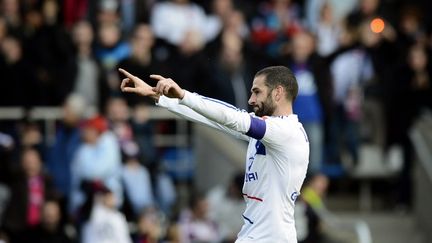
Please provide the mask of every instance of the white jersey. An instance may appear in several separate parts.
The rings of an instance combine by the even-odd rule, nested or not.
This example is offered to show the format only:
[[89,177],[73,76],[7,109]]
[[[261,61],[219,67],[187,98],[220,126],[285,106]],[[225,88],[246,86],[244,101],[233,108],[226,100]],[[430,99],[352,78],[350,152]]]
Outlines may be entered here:
[[237,137],[249,141],[246,160],[245,177],[243,193],[247,206],[243,214],[244,224],[238,235],[237,243],[251,242],[274,243],[282,242],[291,243],[297,242],[294,220],[294,205],[307,171],[309,152],[309,143],[305,132],[296,115],[260,118],[220,101],[187,92],[182,100],[160,97],[158,105],[167,108],[173,112],[190,120],[199,122],[219,129]]

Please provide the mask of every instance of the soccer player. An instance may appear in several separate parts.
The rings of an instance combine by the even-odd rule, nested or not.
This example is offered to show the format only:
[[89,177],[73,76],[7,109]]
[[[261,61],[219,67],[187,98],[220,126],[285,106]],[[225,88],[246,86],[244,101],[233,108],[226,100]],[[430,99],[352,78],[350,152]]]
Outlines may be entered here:
[[121,88],[123,92],[129,92],[153,98],[158,106],[163,107],[189,120],[201,123],[224,131],[241,139],[249,141],[247,152],[243,193],[247,205],[243,214],[244,224],[235,243],[258,242],[280,243],[279,242],[293,243],[297,242],[294,220],[294,206],[307,171],[309,152],[309,142],[302,125],[292,110],[292,104],[298,94],[298,87],[296,79],[288,68],[281,66],[271,66],[263,69],[256,73],[253,82],[249,104],[253,107],[254,113],[248,113],[224,102],[199,95],[183,89],[171,79],[156,75],[149,76],[158,81],[156,87],[152,87],[139,78],[122,69],[118,70],[126,76],[122,81]]

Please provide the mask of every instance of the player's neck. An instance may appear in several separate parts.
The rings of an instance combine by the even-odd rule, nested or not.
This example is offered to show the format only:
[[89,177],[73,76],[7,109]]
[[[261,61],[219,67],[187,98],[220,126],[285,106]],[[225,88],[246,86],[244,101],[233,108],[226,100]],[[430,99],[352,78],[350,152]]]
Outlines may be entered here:
[[291,104],[286,104],[282,105],[279,105],[275,110],[272,115],[273,116],[288,116],[292,114],[293,114],[293,110]]

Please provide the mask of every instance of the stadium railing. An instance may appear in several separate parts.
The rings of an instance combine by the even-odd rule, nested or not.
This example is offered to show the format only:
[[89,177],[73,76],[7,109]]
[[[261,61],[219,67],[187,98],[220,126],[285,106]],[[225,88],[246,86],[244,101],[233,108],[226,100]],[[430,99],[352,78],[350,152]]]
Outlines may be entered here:
[[334,232],[333,234],[335,238],[342,242],[370,243],[374,242],[373,241],[371,231],[369,226],[367,222],[363,220],[359,219],[342,219],[335,215],[325,208],[320,214],[321,217],[326,225]]
[[[37,107],[27,110],[21,107],[0,107],[0,121],[9,120],[16,121],[27,118],[33,121],[38,121],[42,122],[44,127],[43,129],[46,140],[49,145],[53,143],[55,139],[56,127],[56,122],[62,119],[63,114],[62,112],[62,108],[58,107]],[[167,147],[171,146],[180,147],[184,147],[188,146],[187,122],[181,118],[166,110],[156,107],[150,107],[149,118],[155,120],[176,120],[176,134],[155,134],[155,145],[159,147]]]

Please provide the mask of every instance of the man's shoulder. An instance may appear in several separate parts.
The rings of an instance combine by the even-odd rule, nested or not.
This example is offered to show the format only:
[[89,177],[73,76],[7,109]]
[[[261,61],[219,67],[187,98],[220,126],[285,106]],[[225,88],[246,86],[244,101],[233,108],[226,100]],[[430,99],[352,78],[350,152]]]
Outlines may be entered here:
[[265,116],[260,118],[264,120],[266,120],[265,121],[281,125],[282,126],[298,126],[299,122],[297,116],[295,115],[291,115],[287,116]]

